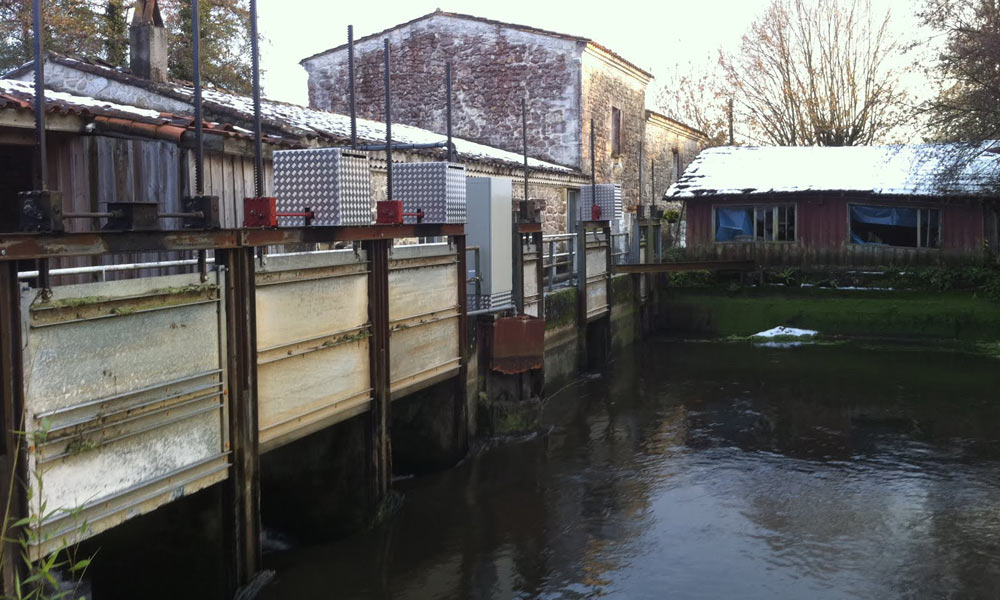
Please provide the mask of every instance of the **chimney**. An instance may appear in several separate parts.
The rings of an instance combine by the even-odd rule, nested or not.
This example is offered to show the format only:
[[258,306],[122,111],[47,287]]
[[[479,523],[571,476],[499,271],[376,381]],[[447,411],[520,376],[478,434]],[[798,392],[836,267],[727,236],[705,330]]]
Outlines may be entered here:
[[164,27],[157,0],[136,0],[133,18],[129,30],[130,56],[130,68],[133,75],[154,81],[163,82],[167,81],[167,67],[168,63],[167,48],[167,33]]

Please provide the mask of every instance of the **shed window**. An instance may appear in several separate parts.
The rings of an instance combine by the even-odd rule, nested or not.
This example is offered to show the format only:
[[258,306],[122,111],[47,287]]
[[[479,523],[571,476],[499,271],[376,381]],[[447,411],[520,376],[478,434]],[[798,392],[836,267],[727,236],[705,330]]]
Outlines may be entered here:
[[720,242],[775,242],[795,241],[795,205],[761,205],[759,206],[717,207],[715,211],[715,241]]
[[866,205],[850,205],[850,230],[851,242],[859,244],[905,247],[917,247],[938,248],[940,239],[940,218],[939,209],[903,207],[890,207]]
[[622,143],[621,134],[621,109],[612,106],[611,117],[611,132],[612,154],[618,156],[621,152]]

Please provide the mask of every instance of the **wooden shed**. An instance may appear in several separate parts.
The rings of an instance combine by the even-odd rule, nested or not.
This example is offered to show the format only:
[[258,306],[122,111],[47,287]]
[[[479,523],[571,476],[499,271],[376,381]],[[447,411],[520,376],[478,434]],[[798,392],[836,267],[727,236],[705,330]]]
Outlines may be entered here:
[[939,264],[990,260],[997,256],[1000,158],[991,144],[977,145],[924,144],[920,145],[858,147],[723,147],[704,150],[666,195],[685,202],[687,255],[695,259],[753,259],[764,265],[823,266]]

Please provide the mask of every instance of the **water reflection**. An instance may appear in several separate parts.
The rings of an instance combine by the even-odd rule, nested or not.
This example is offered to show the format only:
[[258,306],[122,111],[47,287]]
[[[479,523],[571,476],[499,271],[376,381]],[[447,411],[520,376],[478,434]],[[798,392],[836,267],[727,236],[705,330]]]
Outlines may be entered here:
[[545,408],[551,434],[483,449],[456,470],[405,482],[406,501],[400,514],[383,529],[323,546],[296,549],[267,557],[280,576],[267,598],[664,598],[752,598],[997,597],[1000,587],[1000,412],[995,361],[955,353],[846,346],[779,349],[730,344],[654,341],[619,359],[600,379],[584,380],[553,397]]

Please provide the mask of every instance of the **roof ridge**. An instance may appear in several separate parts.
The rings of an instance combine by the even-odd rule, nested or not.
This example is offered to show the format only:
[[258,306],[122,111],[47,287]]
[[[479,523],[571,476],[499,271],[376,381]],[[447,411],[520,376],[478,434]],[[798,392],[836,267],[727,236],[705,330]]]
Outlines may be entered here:
[[[434,11],[404,22],[396,24],[381,31],[363,36],[354,40],[355,44],[364,41],[377,38],[396,30],[435,16],[445,16],[475,21],[492,25],[511,28],[546,36],[592,44],[628,66],[639,71],[652,80],[653,75],[616,52],[589,37],[563,33],[532,26],[502,21],[459,12],[444,11],[439,8]],[[347,47],[347,42],[313,54],[298,61],[300,65],[309,60],[334,52],[339,51]]]

